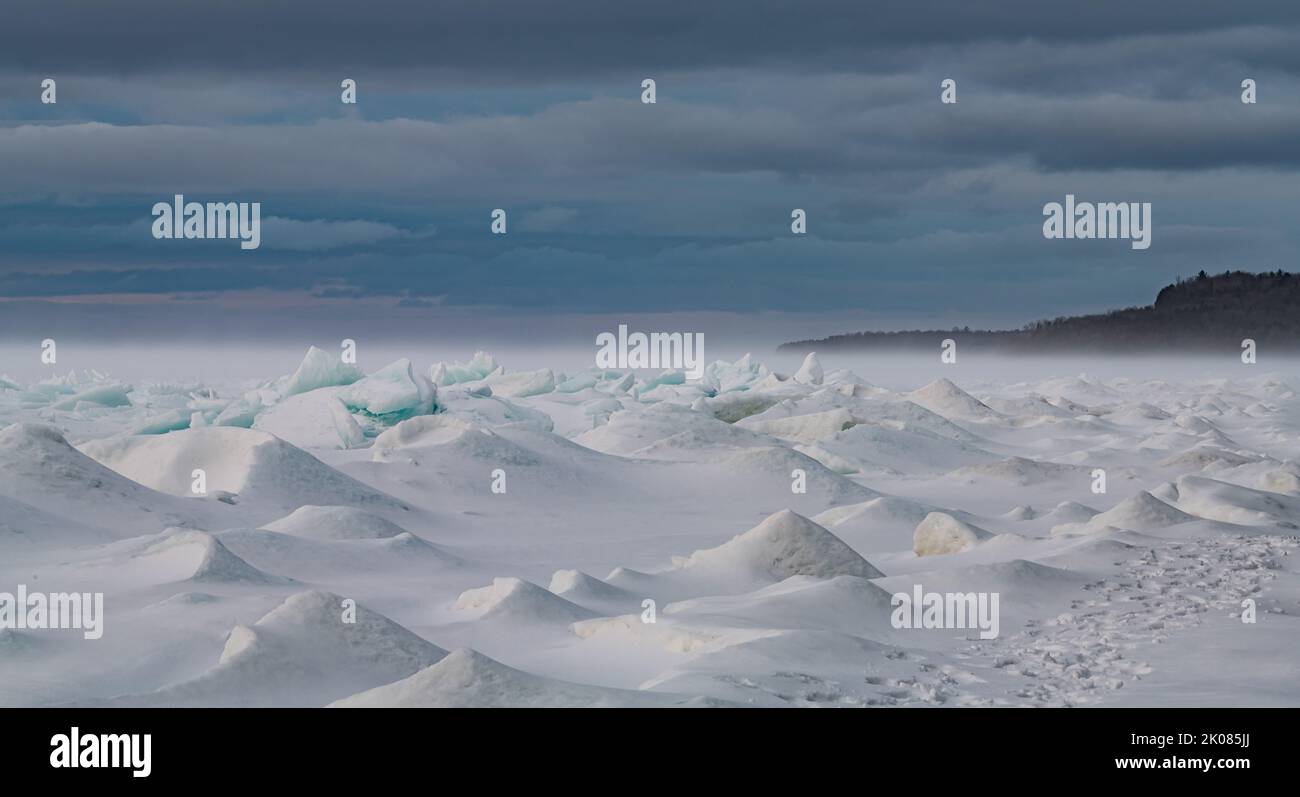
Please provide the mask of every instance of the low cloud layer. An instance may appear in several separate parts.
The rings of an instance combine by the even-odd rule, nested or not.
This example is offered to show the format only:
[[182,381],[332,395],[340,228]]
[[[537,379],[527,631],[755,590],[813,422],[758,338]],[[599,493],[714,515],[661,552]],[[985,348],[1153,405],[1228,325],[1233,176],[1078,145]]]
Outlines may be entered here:
[[[921,12],[912,4],[584,4],[383,2],[366,5],[294,2],[229,7],[132,1],[99,5],[21,0],[7,9],[0,50],[0,299],[168,295],[200,300],[240,291],[374,299],[412,310],[475,305],[535,312],[851,312],[947,320],[965,313],[1017,323],[1038,317],[1148,301],[1159,285],[1198,270],[1295,268],[1294,186],[1300,153],[1300,10],[1294,3],[1180,4],[935,3]],[[178,193],[199,201],[262,202],[262,248],[250,253],[211,241],[155,241],[149,234],[149,207]],[[1152,202],[1154,230],[1152,249],[1136,253],[1121,242],[1045,241],[1040,209],[1069,193],[1091,200]],[[358,105],[339,103],[339,81],[358,80]],[[492,209],[508,210],[510,233],[490,235]],[[39,82],[58,79],[58,104],[39,103]],[[808,235],[790,234],[791,209],[808,211]],[[958,104],[938,102],[944,78],[958,80]],[[658,103],[639,102],[643,77],[657,80]],[[1239,101],[1245,77],[1259,85],[1256,105]]]

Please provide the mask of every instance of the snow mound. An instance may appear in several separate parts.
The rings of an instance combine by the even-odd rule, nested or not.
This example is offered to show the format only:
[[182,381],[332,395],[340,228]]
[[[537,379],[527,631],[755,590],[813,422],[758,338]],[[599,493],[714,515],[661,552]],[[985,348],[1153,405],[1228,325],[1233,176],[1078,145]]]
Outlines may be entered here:
[[1084,466],[1068,465],[1046,462],[1015,456],[993,463],[970,465],[956,469],[947,474],[948,478],[964,480],[972,482],[984,479],[990,479],[1009,482],[1023,486],[1037,485],[1069,478],[1081,478],[1090,473],[1090,469]]
[[344,597],[319,590],[294,594],[251,626],[235,626],[217,663],[212,669],[192,680],[142,696],[123,699],[117,702],[189,706],[320,706],[351,694],[404,678],[440,660],[446,652],[376,612],[358,604],[351,619]]
[[1032,506],[1022,505],[1018,505],[1007,512],[1003,513],[1001,517],[1011,520],[1018,521],[1032,520],[1038,517],[1038,513]]
[[836,470],[843,472],[942,473],[960,465],[985,465],[996,461],[996,455],[967,443],[937,434],[927,429],[892,423],[881,424],[863,423],[802,449],[811,456]]
[[289,580],[266,573],[251,565],[232,552],[214,536],[206,531],[178,530],[145,549],[140,557],[177,566],[184,575],[178,580],[205,583],[286,584]]
[[787,508],[773,514],[753,528],[714,548],[697,551],[677,564],[678,571],[705,578],[716,576],[721,581],[733,581],[739,578],[751,581],[781,581],[794,576],[811,576],[824,579],[842,575],[850,575],[865,579],[878,578],[883,574],[827,529]]
[[1246,525],[1280,525],[1286,528],[1296,528],[1300,521],[1300,498],[1241,486],[1199,476],[1189,475],[1179,478],[1175,484],[1176,503],[1181,509],[1207,519]]
[[737,595],[701,597],[667,604],[661,612],[665,617],[707,627],[727,627],[823,630],[860,635],[887,634],[890,628],[891,594],[870,581],[857,577],[844,575],[825,580],[806,576],[795,576],[752,592]]
[[905,395],[909,400],[946,418],[953,417],[968,420],[987,420],[1001,417],[997,412],[961,389],[947,378],[941,378]]
[[287,516],[263,526],[268,530],[323,540],[372,539],[392,538],[406,532],[400,526],[385,519],[359,509],[343,506],[323,506],[307,505],[299,508]]
[[498,578],[489,586],[467,590],[461,594],[455,604],[456,609],[474,613],[476,620],[497,620],[522,624],[555,623],[569,623],[594,617],[594,613],[536,585],[518,578]]
[[391,579],[400,575],[418,573],[425,576],[432,570],[458,566],[463,563],[458,557],[408,532],[389,537],[328,539],[303,536],[263,529],[239,528],[220,532],[216,535],[234,554],[265,569],[309,583],[329,583],[338,578],[354,579],[367,576]]
[[828,509],[813,517],[813,521],[831,530],[858,551],[866,554],[892,552],[912,548],[915,527],[936,507],[893,496],[882,496],[868,501]]
[[482,433],[484,429],[478,425],[459,418],[447,415],[426,415],[402,421],[379,435],[375,440],[374,446],[375,450],[444,445],[455,442],[467,434]]
[[107,532],[63,518],[0,494],[0,551],[14,552],[12,546],[54,546],[104,543],[113,539]]
[[469,461],[487,461],[496,466],[533,466],[542,462],[536,454],[493,430],[445,416],[423,416],[404,421],[376,438],[372,458],[376,462],[403,461],[417,461],[424,456],[437,457],[449,463],[458,463],[462,466]]
[[1143,531],[1171,526],[1197,520],[1197,517],[1182,511],[1159,499],[1147,491],[1142,491],[1121,502],[1111,509],[1096,515],[1087,522],[1091,527],[1106,526],[1135,531]]
[[914,530],[913,551],[918,557],[958,553],[970,550],[983,541],[989,539],[993,536],[990,532],[959,520],[948,514],[940,512],[930,512]]
[[796,468],[805,471],[807,494],[833,504],[849,501],[860,501],[877,497],[878,493],[851,480],[829,468],[807,454],[784,447],[745,448],[725,458],[720,466],[729,474],[743,478],[757,490],[765,489],[760,485],[770,484],[772,490],[788,490],[792,473]]
[[1043,517],[1059,524],[1064,523],[1085,522],[1100,513],[1097,510],[1077,502],[1065,501],[1059,504]]
[[623,589],[596,578],[579,570],[559,570],[554,573],[548,586],[549,591],[572,602],[581,604],[589,602],[624,601],[632,599],[633,594]]
[[399,502],[333,469],[302,450],[264,431],[234,427],[204,427],[155,436],[122,436],[82,444],[82,452],[110,469],[146,486],[177,496],[191,496],[195,468],[204,470],[208,494],[223,492],[238,496],[238,502],[273,508],[285,513],[306,504],[356,504],[397,508]]
[[457,649],[438,662],[405,679],[360,693],[331,704],[336,708],[394,707],[430,708],[471,707],[511,707],[524,708],[573,707],[684,706],[706,702],[670,695],[576,684],[538,676],[509,667],[470,649]]
[[812,443],[849,429],[860,423],[847,408],[835,408],[830,410],[799,415],[765,418],[757,416],[750,416],[739,421],[737,425],[757,432],[803,443]]
[[626,410],[613,413],[607,423],[576,436],[573,441],[606,454],[680,461],[687,460],[715,460],[734,453],[736,449],[754,447],[768,448],[774,444],[772,438],[742,428],[697,411],[661,402],[641,411]]
[[[132,536],[177,525],[198,526],[219,523],[229,508],[180,499],[156,491],[110,468],[72,447],[58,430],[41,424],[19,423],[0,429],[0,497],[39,508],[41,516],[56,516],[83,530],[86,519],[92,519],[96,526]],[[38,517],[20,513],[13,519],[25,523],[34,520],[38,529],[41,525]]]
[[220,598],[214,594],[198,591],[187,591],[174,594],[160,601],[149,605],[144,608],[154,610],[177,606],[195,606],[218,602]]

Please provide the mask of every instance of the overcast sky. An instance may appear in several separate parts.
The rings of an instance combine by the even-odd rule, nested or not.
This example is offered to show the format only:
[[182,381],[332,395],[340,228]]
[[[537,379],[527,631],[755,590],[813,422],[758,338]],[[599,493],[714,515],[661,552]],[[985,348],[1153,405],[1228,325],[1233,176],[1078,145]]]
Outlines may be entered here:
[[[503,318],[699,313],[761,328],[775,318],[804,337],[874,327],[1017,325],[1036,318],[1148,303],[1162,284],[1201,271],[1295,269],[1300,226],[1300,2],[1110,2],[737,2],[329,0],[253,3],[9,0],[0,9],[0,337],[25,336],[37,321],[106,335],[142,324],[183,336],[236,317],[240,331],[306,325],[345,315],[391,324],[408,320],[498,323]],[[154,241],[149,209],[179,192],[191,200],[262,202],[262,247],[243,252],[234,241]],[[1069,193],[1082,200],[1152,202],[1151,249],[1135,252],[1127,242],[1045,240],[1042,206]],[[508,210],[509,234],[491,235],[489,213]],[[808,235],[790,233],[792,208],[808,211]],[[957,105],[940,104],[940,81],[957,80]],[[43,78],[57,79],[58,104],[39,102]],[[358,104],[339,102],[344,77],[358,81]],[[640,103],[642,79],[657,80],[658,103]],[[1257,80],[1258,104],[1239,101],[1244,78]]]

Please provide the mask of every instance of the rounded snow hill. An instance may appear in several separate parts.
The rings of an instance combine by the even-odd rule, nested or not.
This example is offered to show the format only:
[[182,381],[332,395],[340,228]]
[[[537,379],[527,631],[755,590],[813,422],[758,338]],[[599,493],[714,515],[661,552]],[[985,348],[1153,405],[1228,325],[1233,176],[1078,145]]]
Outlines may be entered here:
[[904,426],[900,428],[864,423],[825,439],[805,449],[814,458],[836,464],[837,469],[849,472],[879,471],[912,474],[936,474],[952,470],[955,466],[986,464],[999,460],[996,455],[970,444],[939,435],[922,428]]
[[[830,530],[856,550],[866,554],[893,552],[912,548],[915,528],[929,514],[939,508],[906,499],[890,496],[882,496],[865,502],[831,508],[813,517],[813,521]],[[965,516],[964,512],[948,511],[956,516]]]
[[1254,489],[1200,476],[1188,475],[1179,478],[1175,484],[1174,495],[1178,506],[1203,518],[1242,525],[1280,525],[1286,528],[1296,528],[1300,521],[1300,498]]
[[432,415],[413,418],[402,422],[380,434],[375,440],[372,457],[375,462],[420,458],[421,449],[425,450],[427,456],[435,456],[463,464],[468,460],[488,461],[499,466],[534,466],[540,464],[540,458],[531,451],[490,429],[446,415]]
[[941,378],[905,395],[909,400],[946,418],[955,418],[981,421],[1002,418],[1000,414],[961,389],[947,378]]
[[698,551],[678,561],[674,569],[663,575],[685,577],[714,589],[742,591],[796,576],[809,576],[825,579],[846,574],[869,580],[884,575],[845,543],[823,527],[787,508],[773,514],[757,526],[717,547]]
[[931,512],[917,526],[914,532],[913,549],[918,557],[966,552],[993,536],[990,532],[959,520],[951,515],[940,512]]
[[168,526],[219,526],[230,519],[231,508],[217,502],[185,500],[158,492],[111,469],[72,447],[56,428],[40,424],[16,423],[0,430],[0,496],[32,507],[38,515],[16,511],[14,523],[38,532],[42,525],[41,515],[55,516],[74,528],[84,528],[88,519],[119,537],[159,531]]
[[1075,465],[1064,465],[1014,456],[997,462],[960,467],[945,474],[944,479],[959,480],[970,483],[985,479],[991,479],[1013,483],[1022,486],[1029,486],[1067,479],[1081,479],[1090,478],[1091,469],[1085,466]]
[[1051,607],[1068,603],[1080,595],[1075,591],[1090,581],[1089,577],[1074,571],[1020,559],[1006,561],[941,569],[895,576],[879,582],[881,587],[892,592],[912,592],[919,583],[925,592],[946,592],[961,593],[980,592],[999,593],[1002,618],[1002,633],[1007,634],[1009,617],[1022,616],[1042,617],[1044,611],[1052,611]]
[[206,706],[320,706],[351,694],[404,678],[441,659],[446,652],[382,615],[356,603],[354,621],[349,623],[343,597],[320,590],[294,594],[250,627],[238,625],[231,632],[217,665],[196,678],[146,695],[126,697],[112,702],[129,705]]
[[1201,519],[1162,501],[1146,491],[1141,491],[1110,509],[1094,516],[1085,523],[1083,528],[1074,530],[1086,532],[1111,527],[1135,531],[1142,531],[1163,528]]
[[1041,517],[1042,520],[1050,519],[1058,523],[1085,522],[1100,513],[1097,510],[1077,502],[1071,501],[1063,501],[1049,512]]
[[738,426],[776,437],[803,443],[812,443],[856,426],[860,421],[846,408],[838,407],[831,409],[807,414],[765,418],[757,416],[750,416],[737,422]]
[[496,620],[522,624],[565,624],[594,617],[595,613],[524,580],[510,577],[505,578],[497,577],[490,586],[463,591],[454,605],[455,609],[472,612],[475,620]]
[[745,494],[774,494],[789,493],[792,471],[799,469],[805,472],[807,494],[823,504],[841,504],[845,502],[859,502],[877,497],[879,493],[855,482],[827,467],[816,459],[802,452],[783,447],[750,447],[733,453],[718,464],[724,474],[714,482],[737,480],[744,484]]
[[1259,461],[1260,457],[1246,455],[1209,445],[1195,447],[1182,453],[1173,455],[1157,463],[1162,467],[1170,467],[1184,470],[1201,470],[1213,465],[1233,467]]
[[445,445],[456,441],[467,434],[484,432],[483,427],[460,418],[445,414],[421,416],[403,421],[383,432],[376,438],[374,445],[376,450]]
[[345,577],[351,579],[368,573],[383,578],[408,577],[415,573],[427,574],[431,568],[441,569],[463,564],[458,557],[408,532],[389,537],[349,539],[319,539],[263,529],[240,528],[223,531],[216,536],[232,551],[246,560],[257,563],[261,566],[306,582],[329,583],[331,579]]
[[1293,495],[1300,495],[1300,474],[1295,472],[1295,465],[1288,462],[1286,467],[1270,469],[1256,477],[1253,484],[1256,488],[1265,490],[1269,492]]
[[716,460],[740,448],[759,447],[772,447],[775,441],[771,438],[717,419],[705,413],[665,403],[658,403],[644,409],[629,409],[614,413],[607,423],[578,435],[574,441],[586,447],[609,454],[670,460],[701,461]]
[[686,621],[695,626],[821,630],[860,635],[876,635],[890,632],[891,594],[870,581],[853,576],[837,576],[828,580],[804,576],[795,576],[752,592],[735,595],[702,597],[668,604],[661,612],[675,621]]
[[1018,505],[1007,512],[1002,514],[1001,517],[1015,521],[1023,521],[1036,519],[1039,516],[1037,512],[1032,506],[1024,505]]
[[286,584],[289,580],[266,573],[251,565],[232,552],[215,537],[207,532],[176,529],[170,531],[160,540],[152,544],[136,557],[136,561],[147,565],[168,581],[183,581],[207,583]]
[[342,442],[336,419],[336,407],[346,412],[337,397],[344,387],[335,386],[318,388],[314,390],[286,397],[276,403],[257,412],[251,425],[253,429],[271,434],[300,448],[337,449]]
[[391,509],[405,508],[396,500],[333,469],[307,453],[266,432],[234,427],[203,427],[154,436],[131,436],[110,438],[84,443],[80,449],[98,462],[139,483],[176,496],[192,496],[193,469],[205,470],[208,494],[219,491],[238,495],[237,503],[290,511],[304,505],[356,504]]
[[627,602],[635,599],[633,593],[596,578],[579,570],[557,570],[553,575],[548,588],[550,592],[572,602],[581,604],[593,602]]
[[403,528],[388,520],[356,508],[344,506],[324,506],[308,505],[300,507],[287,516],[263,526],[267,530],[322,540],[379,539],[395,537],[406,532]]
[[439,662],[403,680],[375,688],[332,703],[331,708],[398,707],[426,708],[445,707],[518,707],[536,708],[557,707],[622,707],[626,706],[663,707],[719,704],[705,699],[576,684],[538,676],[509,667],[470,649],[460,649],[452,652]]
[[0,550],[10,555],[26,548],[55,547],[69,545],[90,545],[108,542],[114,539],[108,532],[62,518],[17,500],[0,495]]

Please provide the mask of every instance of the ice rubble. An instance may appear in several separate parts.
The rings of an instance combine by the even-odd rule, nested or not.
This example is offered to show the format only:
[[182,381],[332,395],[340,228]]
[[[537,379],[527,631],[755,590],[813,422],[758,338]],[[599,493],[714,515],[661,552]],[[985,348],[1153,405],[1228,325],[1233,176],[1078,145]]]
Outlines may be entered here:
[[429,380],[414,373],[409,359],[402,358],[351,384],[337,394],[337,399],[351,411],[365,414],[372,417],[398,420],[432,412],[436,395],[436,388]]
[[363,378],[364,374],[356,365],[343,362],[340,356],[328,353],[312,345],[297,369],[285,382],[282,393],[286,397],[315,390],[324,387],[349,385]]
[[[100,374],[71,374],[0,390],[0,412],[48,419],[66,431],[21,425],[0,430],[0,564],[39,562],[46,544],[62,549],[52,576],[94,572],[108,579],[142,658],[107,656],[61,696],[84,700],[105,669],[110,683],[139,683],[122,702],[167,705],[677,705],[700,703],[664,690],[767,706],[1106,701],[1114,687],[1085,689],[1082,684],[1136,683],[1091,649],[1069,648],[1071,622],[1085,623],[1096,641],[1123,630],[1104,609],[1060,620],[1099,581],[1114,606],[1135,606],[1125,585],[1155,578],[1177,599],[1176,568],[1142,564],[1166,545],[1184,546],[1178,562],[1219,563],[1194,578],[1238,580],[1254,589],[1295,573],[1265,567],[1300,520],[1300,480],[1289,386],[1269,380],[1214,388],[1072,379],[965,390],[942,378],[907,394],[879,388],[810,354],[789,379],[751,358],[709,364],[698,382],[677,373],[507,371],[488,354],[420,371],[401,359],[366,376],[313,349],[289,378],[225,386],[139,383],[133,389]],[[922,581],[927,589],[1002,591],[1006,639],[958,659],[948,655],[964,635],[942,631],[923,640],[890,627],[888,595]],[[1034,630],[1100,674],[1053,681],[1049,666],[1030,684],[1006,661],[1027,657],[1018,624],[1033,620]],[[339,622],[344,594],[369,600],[412,628],[363,609],[358,629]],[[204,651],[234,624],[220,662],[201,675]],[[1088,492],[1093,466],[1109,468],[1112,496]],[[493,495],[487,474],[502,465],[510,470],[510,494]],[[190,471],[207,470],[209,497],[192,496]],[[184,582],[203,583],[204,601],[174,595]],[[335,590],[288,597],[294,580]],[[641,622],[644,599],[658,600],[658,623]],[[790,490],[795,469],[807,475],[807,493]],[[181,661],[167,653],[181,645],[198,652]],[[604,581],[587,574],[623,561]],[[906,657],[924,648],[928,671]],[[238,625],[284,601],[252,627]]]
[[430,370],[430,378],[436,386],[445,386],[481,380],[498,371],[499,367],[495,359],[489,354],[478,350],[467,364],[458,361],[448,364],[439,362],[433,365]]
[[812,352],[808,354],[798,370],[793,377],[794,381],[802,384],[817,385],[823,384],[824,376],[824,372],[815,352]]

